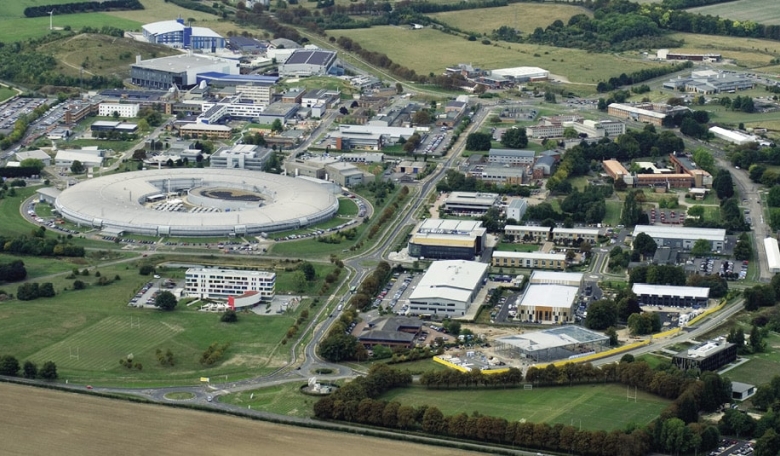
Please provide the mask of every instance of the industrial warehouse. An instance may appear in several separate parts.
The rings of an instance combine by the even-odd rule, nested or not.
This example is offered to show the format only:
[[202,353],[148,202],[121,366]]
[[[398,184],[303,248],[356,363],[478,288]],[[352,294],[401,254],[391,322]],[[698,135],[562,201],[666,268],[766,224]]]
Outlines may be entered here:
[[609,348],[609,337],[579,326],[567,325],[539,331],[503,337],[496,339],[497,352],[512,358],[529,358],[536,362],[547,362],[565,359],[573,359],[593,353],[600,352]]

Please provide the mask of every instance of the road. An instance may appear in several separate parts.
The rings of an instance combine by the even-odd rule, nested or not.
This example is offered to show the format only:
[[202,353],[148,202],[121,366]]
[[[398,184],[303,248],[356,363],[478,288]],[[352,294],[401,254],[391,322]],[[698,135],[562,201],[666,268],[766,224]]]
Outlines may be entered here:
[[759,263],[759,280],[768,282],[773,276],[769,269],[767,257],[764,247],[764,239],[770,235],[770,231],[768,228],[768,220],[764,220],[764,213],[760,195],[757,184],[753,183],[750,179],[747,171],[735,169],[728,161],[717,154],[715,158],[719,168],[729,170],[732,176],[734,182],[742,199],[741,206],[749,210],[753,221],[752,225],[753,235],[755,242],[753,247],[757,255]]

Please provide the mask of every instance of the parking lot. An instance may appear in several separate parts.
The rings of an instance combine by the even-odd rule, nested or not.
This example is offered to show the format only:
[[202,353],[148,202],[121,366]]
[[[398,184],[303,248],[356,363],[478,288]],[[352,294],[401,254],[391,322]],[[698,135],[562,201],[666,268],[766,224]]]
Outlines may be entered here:
[[0,105],[0,131],[9,132],[13,130],[15,122],[23,115],[29,114],[38,107],[46,103],[47,99],[43,98],[19,98]]
[[657,209],[653,208],[646,212],[650,222],[650,224],[668,224],[673,225],[675,224],[682,225],[686,217],[686,208],[670,209]]
[[444,145],[447,135],[446,131],[442,129],[441,133],[432,134],[428,134],[423,137],[419,148],[422,153],[426,155],[442,155],[444,150]]
[[[132,307],[147,308],[154,308],[155,297],[162,291],[171,291],[177,287],[177,282],[170,279],[164,279],[159,276],[155,275],[153,279],[144,284],[134,297],[130,299],[128,305]],[[178,286],[182,286],[183,284],[178,284]]]
[[372,308],[377,308],[381,306],[393,312],[398,315],[404,315],[409,311],[408,298],[422,277],[420,274],[408,273],[401,274],[396,272],[381,291],[375,296],[372,304]]
[[718,449],[709,453],[710,456],[749,456],[753,454],[753,444],[749,442],[743,441],[723,439],[720,443]]

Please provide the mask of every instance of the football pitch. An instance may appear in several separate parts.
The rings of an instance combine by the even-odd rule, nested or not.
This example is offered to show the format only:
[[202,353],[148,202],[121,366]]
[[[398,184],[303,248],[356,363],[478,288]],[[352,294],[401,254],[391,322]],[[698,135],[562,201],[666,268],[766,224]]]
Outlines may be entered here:
[[[609,430],[623,428],[630,423],[644,425],[655,419],[671,401],[640,391],[636,392],[636,402],[634,398],[634,391],[621,384],[594,384],[587,385],[535,388],[531,390],[518,389],[431,390],[420,387],[396,389],[382,396],[381,399],[414,406],[426,405],[438,407],[445,415],[478,412],[484,415],[502,417],[508,420],[570,425],[592,430]],[[632,398],[627,398],[627,392]]]

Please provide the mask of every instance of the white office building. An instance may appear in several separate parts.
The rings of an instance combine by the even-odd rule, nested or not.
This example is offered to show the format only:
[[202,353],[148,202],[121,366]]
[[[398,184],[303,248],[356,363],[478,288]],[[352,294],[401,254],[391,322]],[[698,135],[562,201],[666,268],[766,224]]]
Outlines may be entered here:
[[189,268],[185,274],[185,291],[188,296],[203,298],[220,298],[225,299],[232,296],[236,297],[241,296],[249,292],[259,292],[261,300],[271,300],[275,295],[275,286],[276,274],[272,272],[251,270],[238,270],[214,268]]
[[447,260],[433,262],[410,296],[410,313],[417,315],[428,314],[449,317],[463,317],[475,299],[488,270],[488,264],[471,261],[459,260]]
[[133,103],[100,103],[98,110],[98,115],[102,117],[112,117],[116,111],[120,118],[133,118],[138,117],[139,109],[140,105]]
[[518,222],[521,221],[525,214],[528,207],[528,204],[526,200],[521,198],[517,198],[512,201],[507,207],[506,212],[506,219],[513,219]]

